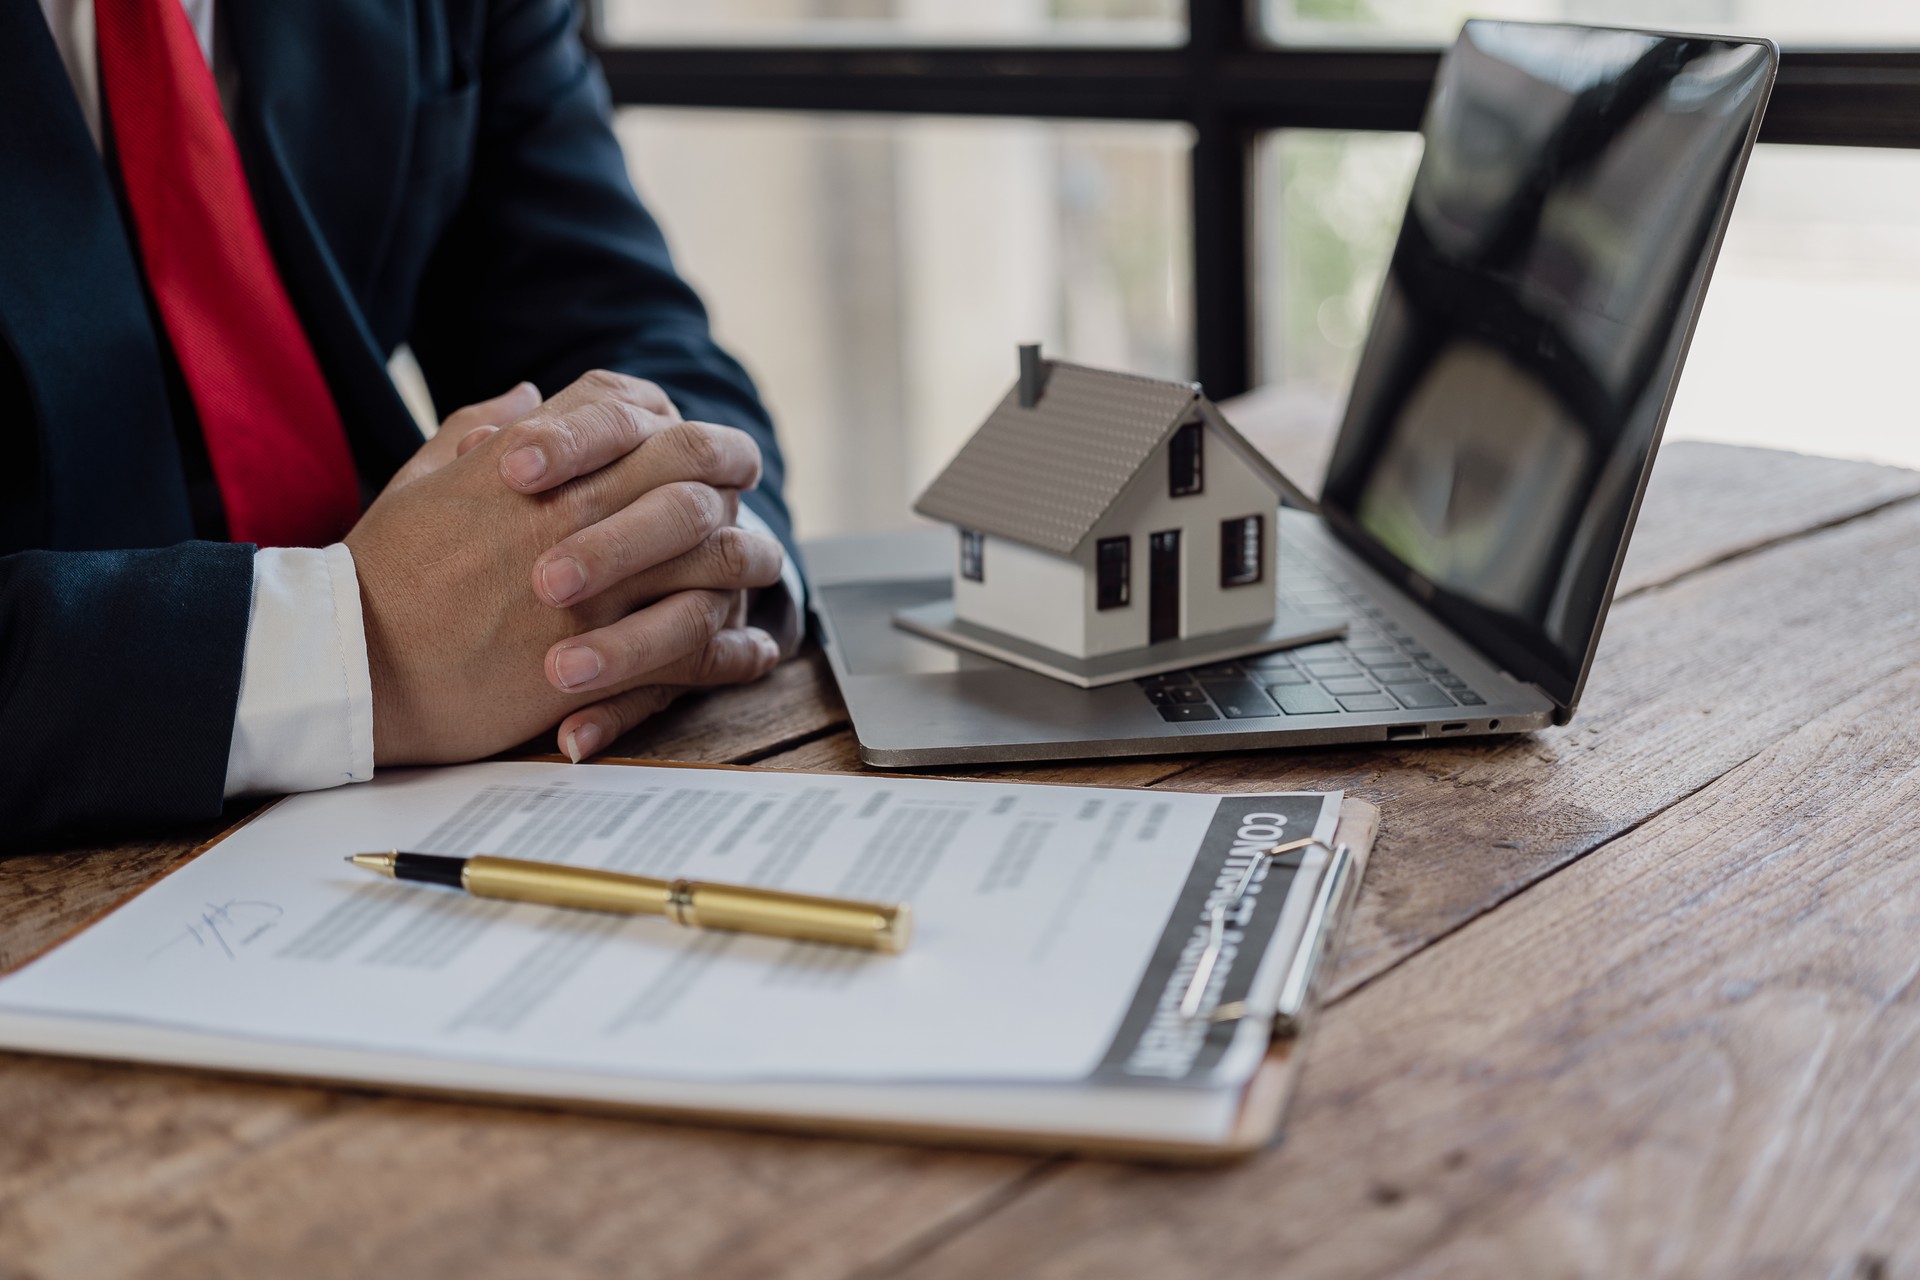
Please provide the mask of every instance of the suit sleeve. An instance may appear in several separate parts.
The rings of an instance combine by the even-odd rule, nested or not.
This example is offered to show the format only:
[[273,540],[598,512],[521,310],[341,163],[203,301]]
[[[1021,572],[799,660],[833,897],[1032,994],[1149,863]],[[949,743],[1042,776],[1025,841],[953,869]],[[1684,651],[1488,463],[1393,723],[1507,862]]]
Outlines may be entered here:
[[0,849],[17,849],[90,832],[213,818],[220,814],[250,611],[253,549],[250,545],[192,542],[161,549],[129,551],[28,551],[0,557]]
[[733,426],[753,434],[765,458],[763,485],[743,499],[792,550],[790,520],[782,497],[783,465],[769,418],[746,372],[713,341],[702,302],[676,271],[659,228],[635,195],[611,123],[605,82],[577,39],[571,0],[501,0],[488,10],[478,70],[481,104],[472,185],[435,251],[423,281],[410,340],[438,404],[453,407],[491,397],[524,377],[550,394],[597,366],[658,382],[687,418]]

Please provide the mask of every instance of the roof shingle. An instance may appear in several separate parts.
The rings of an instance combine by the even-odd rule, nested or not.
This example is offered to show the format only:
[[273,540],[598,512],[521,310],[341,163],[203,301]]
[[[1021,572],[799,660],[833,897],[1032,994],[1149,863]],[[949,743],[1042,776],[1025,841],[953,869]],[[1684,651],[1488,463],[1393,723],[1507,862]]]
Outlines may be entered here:
[[1199,394],[1195,386],[1050,360],[1045,388],[1034,408],[1021,408],[1016,385],[913,506],[917,514],[1066,556],[1077,548],[1163,439],[1187,417]]

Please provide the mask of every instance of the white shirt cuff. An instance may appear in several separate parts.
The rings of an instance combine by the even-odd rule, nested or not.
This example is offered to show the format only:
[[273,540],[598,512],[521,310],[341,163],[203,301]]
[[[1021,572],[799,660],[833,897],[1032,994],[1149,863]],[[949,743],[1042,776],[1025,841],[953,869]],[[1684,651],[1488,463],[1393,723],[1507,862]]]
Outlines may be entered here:
[[[804,634],[806,593],[804,581],[792,556],[783,553],[780,585],[762,589],[750,608],[749,621],[766,629],[780,645],[784,655],[790,656],[797,648]],[[740,527],[778,538],[764,519],[742,502],[735,523]],[[784,588],[784,600],[778,598]]]
[[351,555],[344,543],[324,548],[262,548],[255,552],[251,612],[225,786],[225,795],[311,791],[371,779],[373,772],[372,698],[357,576]]

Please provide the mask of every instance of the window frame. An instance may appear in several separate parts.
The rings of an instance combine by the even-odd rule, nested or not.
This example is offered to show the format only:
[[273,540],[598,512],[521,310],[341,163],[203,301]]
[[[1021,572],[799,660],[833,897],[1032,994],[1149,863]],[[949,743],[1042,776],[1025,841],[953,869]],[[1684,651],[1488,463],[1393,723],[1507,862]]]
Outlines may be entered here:
[[964,580],[984,584],[984,535],[981,531],[959,528],[959,575]]
[[[1107,611],[1129,608],[1131,603],[1131,535],[1097,539],[1095,554],[1095,589],[1096,611]],[[1108,590],[1109,584],[1106,572],[1109,563],[1107,550],[1118,546],[1120,553],[1113,561],[1118,567],[1119,575],[1117,597],[1110,597]]]
[[[1225,519],[1220,522],[1220,588],[1226,590],[1261,584],[1266,579],[1265,568],[1265,516],[1259,512],[1245,516]],[[1238,555],[1247,549],[1246,530],[1250,521],[1253,529],[1251,576],[1233,576],[1228,571],[1235,563],[1242,563]]]
[[[1215,400],[1251,389],[1257,336],[1251,208],[1258,134],[1284,128],[1416,132],[1442,53],[1437,47],[1286,46],[1270,43],[1259,32],[1257,0],[1188,0],[1186,43],[1167,46],[1016,44],[664,44],[642,48],[599,40],[598,0],[580,0],[584,38],[600,60],[616,105],[1009,118],[1182,122],[1192,129],[1189,192],[1194,374]],[[1786,51],[1759,141],[1805,144],[1920,148],[1920,50],[1855,46]]]
[[[1196,420],[1184,423],[1176,429],[1169,438],[1167,454],[1168,478],[1168,496],[1174,499],[1199,495],[1205,493],[1205,424]],[[1192,441],[1191,456],[1191,483],[1183,485],[1177,469],[1185,441]]]

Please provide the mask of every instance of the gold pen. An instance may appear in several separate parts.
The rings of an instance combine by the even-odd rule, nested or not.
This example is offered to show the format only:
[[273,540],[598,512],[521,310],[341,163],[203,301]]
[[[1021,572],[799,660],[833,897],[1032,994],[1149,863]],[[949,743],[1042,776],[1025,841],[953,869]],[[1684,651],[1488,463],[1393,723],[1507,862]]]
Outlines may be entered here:
[[349,855],[349,863],[395,879],[445,885],[482,897],[612,913],[662,916],[686,927],[730,931],[848,946],[892,954],[903,952],[911,936],[911,909],[905,904],[881,904],[753,887],[652,878],[543,862],[483,855],[466,858],[396,851]]

